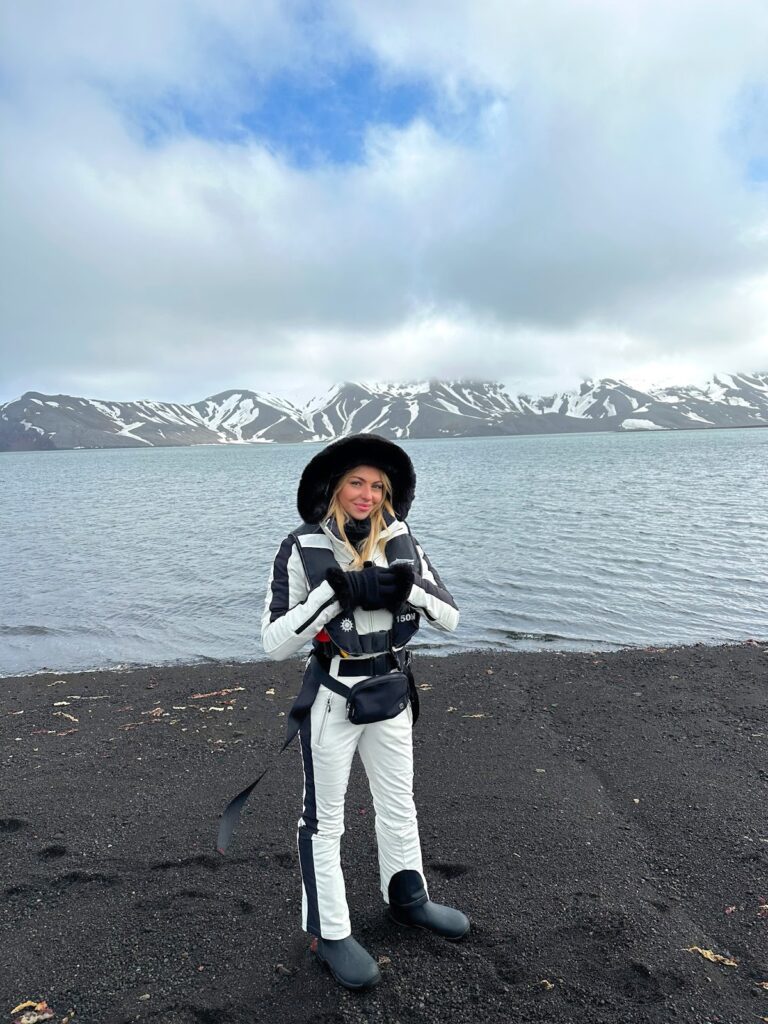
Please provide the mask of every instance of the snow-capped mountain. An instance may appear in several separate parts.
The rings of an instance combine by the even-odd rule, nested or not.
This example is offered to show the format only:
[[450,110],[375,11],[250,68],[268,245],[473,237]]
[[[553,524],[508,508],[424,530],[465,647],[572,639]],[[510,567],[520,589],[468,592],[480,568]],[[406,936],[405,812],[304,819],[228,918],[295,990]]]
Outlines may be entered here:
[[595,382],[585,380],[577,391],[535,399],[519,396],[528,410],[543,414],[558,414],[569,418],[599,420],[606,429],[683,429],[695,427],[720,427],[766,425],[768,421],[768,373],[754,374],[719,374],[703,388],[692,386],[657,388],[642,392],[620,381],[605,379]]
[[190,405],[152,401],[117,402],[29,392],[18,399],[0,406],[0,450],[95,448],[318,441],[364,431],[393,438],[502,435],[539,433],[754,426],[768,426],[768,372],[753,374],[720,374],[703,387],[687,386],[642,391],[616,380],[584,381],[576,391],[538,397],[522,394],[512,398],[500,383],[460,381],[401,384],[341,383],[301,408],[275,396],[247,390],[228,390]]
[[217,435],[216,440],[223,442],[292,442],[311,439],[311,432],[304,422],[300,410],[285,400],[256,392],[231,390],[215,395],[192,406],[206,426]]
[[465,436],[510,433],[504,426],[504,416],[519,411],[517,404],[506,394],[502,385],[485,382],[430,382],[419,384],[392,384],[370,385],[347,383],[336,385],[326,395],[310,404],[306,414],[316,436],[323,438],[358,432],[376,432],[393,438],[414,437]]
[[310,434],[302,424],[300,412],[285,401],[249,391],[228,391],[192,405],[151,401],[116,402],[28,392],[16,401],[0,406],[0,450],[178,446],[183,445],[304,440]]

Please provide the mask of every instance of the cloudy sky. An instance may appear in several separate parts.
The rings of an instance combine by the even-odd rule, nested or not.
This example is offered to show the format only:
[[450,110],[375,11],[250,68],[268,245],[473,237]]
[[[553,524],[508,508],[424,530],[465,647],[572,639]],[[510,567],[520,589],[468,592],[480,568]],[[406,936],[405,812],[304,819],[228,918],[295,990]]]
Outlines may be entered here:
[[398,0],[385,4],[341,0],[27,0],[2,6],[0,80],[3,295],[0,402],[32,389],[118,399],[196,400],[228,387],[246,387],[304,400],[340,379],[409,380],[431,377],[496,379],[523,390],[553,391],[587,376],[620,376],[634,383],[695,382],[717,371],[768,370],[768,4],[761,0]]

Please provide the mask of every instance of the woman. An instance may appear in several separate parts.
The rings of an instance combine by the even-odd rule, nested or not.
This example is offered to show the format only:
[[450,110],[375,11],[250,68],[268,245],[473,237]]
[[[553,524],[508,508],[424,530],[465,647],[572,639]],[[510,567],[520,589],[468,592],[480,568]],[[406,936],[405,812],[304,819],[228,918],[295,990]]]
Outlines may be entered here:
[[369,987],[381,979],[376,962],[352,936],[340,859],[340,842],[344,829],[344,799],[354,752],[358,750],[368,777],[374,803],[382,895],[394,920],[403,925],[423,928],[454,940],[465,936],[470,923],[462,912],[430,902],[426,891],[413,793],[412,729],[416,692],[411,683],[411,707],[405,699],[393,708],[394,716],[358,725],[348,717],[347,700],[354,685],[377,677],[367,692],[383,693],[398,682],[410,659],[405,646],[417,629],[421,613],[436,627],[453,632],[460,618],[455,603],[405,522],[415,492],[415,473],[408,455],[395,444],[373,434],[357,434],[332,443],[311,460],[301,476],[296,503],[305,525],[283,540],[270,575],[262,627],[264,651],[275,660],[292,656],[311,640],[313,644],[301,693],[290,715],[299,725],[304,775],[304,801],[298,829],[298,847],[302,878],[302,927],[316,937],[312,949],[342,985],[354,989]]

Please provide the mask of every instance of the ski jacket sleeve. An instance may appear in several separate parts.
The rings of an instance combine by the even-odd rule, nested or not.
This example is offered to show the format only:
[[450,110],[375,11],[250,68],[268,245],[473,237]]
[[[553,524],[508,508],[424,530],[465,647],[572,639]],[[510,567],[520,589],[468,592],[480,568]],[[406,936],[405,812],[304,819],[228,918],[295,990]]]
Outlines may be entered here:
[[269,578],[262,621],[262,642],[266,655],[275,660],[283,660],[295,654],[310,640],[335,616],[341,612],[341,606],[331,585],[326,580],[313,589],[309,589],[296,541],[290,535],[282,543],[277,553]]
[[423,613],[429,622],[438,629],[452,632],[457,628],[459,620],[459,611],[453,598],[444,585],[438,573],[419,544],[414,538],[419,564],[415,569],[414,584],[406,601]]

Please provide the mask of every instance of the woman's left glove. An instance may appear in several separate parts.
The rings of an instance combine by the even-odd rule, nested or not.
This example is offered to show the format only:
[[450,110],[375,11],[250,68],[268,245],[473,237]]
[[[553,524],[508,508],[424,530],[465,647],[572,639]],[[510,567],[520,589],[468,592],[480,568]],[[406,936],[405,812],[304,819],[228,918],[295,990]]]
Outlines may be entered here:
[[409,595],[414,582],[414,569],[410,563],[402,562],[385,569],[379,569],[380,577],[380,588],[384,607],[393,613],[399,609]]

